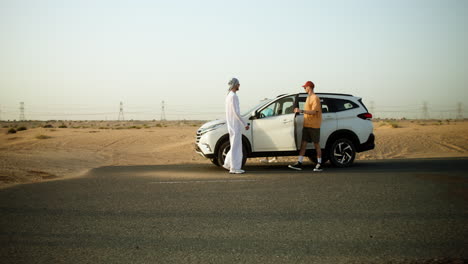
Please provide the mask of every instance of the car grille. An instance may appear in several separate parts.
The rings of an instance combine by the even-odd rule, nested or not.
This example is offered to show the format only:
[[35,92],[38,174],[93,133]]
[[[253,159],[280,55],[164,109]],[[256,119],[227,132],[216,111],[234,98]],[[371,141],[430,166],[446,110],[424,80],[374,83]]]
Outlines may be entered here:
[[196,143],[199,143],[201,136],[201,132],[199,129],[196,134]]

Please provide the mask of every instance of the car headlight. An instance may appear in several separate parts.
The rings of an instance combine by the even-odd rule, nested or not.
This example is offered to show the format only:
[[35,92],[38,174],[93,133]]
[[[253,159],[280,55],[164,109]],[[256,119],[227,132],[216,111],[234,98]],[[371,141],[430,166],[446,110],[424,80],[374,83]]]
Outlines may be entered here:
[[201,136],[202,135],[208,132],[213,131],[226,124],[224,123],[218,123],[220,124],[216,124],[203,129],[203,130],[200,131]]

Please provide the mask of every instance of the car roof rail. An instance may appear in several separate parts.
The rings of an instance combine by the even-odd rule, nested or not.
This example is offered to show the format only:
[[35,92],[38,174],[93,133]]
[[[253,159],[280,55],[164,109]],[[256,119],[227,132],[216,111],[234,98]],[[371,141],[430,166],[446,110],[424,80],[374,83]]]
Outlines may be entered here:
[[[353,95],[349,94],[333,93],[315,93],[318,95],[330,95],[345,96],[349,96],[353,97]],[[300,93],[303,94],[308,94],[306,93]]]
[[331,95],[346,96],[354,96],[350,94],[335,93],[316,93],[318,94]]
[[287,95],[288,94],[280,94],[282,95],[278,95],[277,98]]

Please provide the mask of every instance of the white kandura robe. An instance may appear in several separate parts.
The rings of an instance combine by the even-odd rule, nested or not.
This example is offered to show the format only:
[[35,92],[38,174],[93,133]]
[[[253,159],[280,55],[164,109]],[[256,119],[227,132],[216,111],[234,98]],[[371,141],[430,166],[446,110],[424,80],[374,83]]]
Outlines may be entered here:
[[242,119],[240,114],[239,101],[237,94],[231,91],[230,91],[226,98],[226,119],[230,140],[230,149],[226,156],[224,166],[225,168],[233,170],[237,170],[241,169],[242,165],[243,152],[242,151],[242,132],[246,125]]

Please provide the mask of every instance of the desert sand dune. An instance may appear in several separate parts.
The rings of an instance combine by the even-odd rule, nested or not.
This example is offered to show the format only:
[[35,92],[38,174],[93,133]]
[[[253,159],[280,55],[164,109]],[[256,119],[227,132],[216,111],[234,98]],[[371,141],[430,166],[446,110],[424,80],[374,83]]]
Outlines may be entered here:
[[[129,122],[67,122],[67,128],[58,128],[60,123],[54,123],[52,128],[42,128],[45,122],[13,123],[2,122],[0,132],[0,188],[16,184],[36,182],[80,176],[90,169],[102,166],[123,165],[148,165],[167,164],[210,163],[210,161],[199,156],[193,149],[195,134],[202,122],[168,122],[164,123],[139,121],[141,123]],[[385,121],[374,121],[374,130],[376,137],[376,149],[358,154],[357,159],[374,159],[452,157],[468,157],[468,121]],[[24,126],[29,129],[13,134],[6,134],[11,126]],[[277,162],[287,162],[295,157],[279,157]],[[249,163],[259,162],[259,159],[249,159]]]

